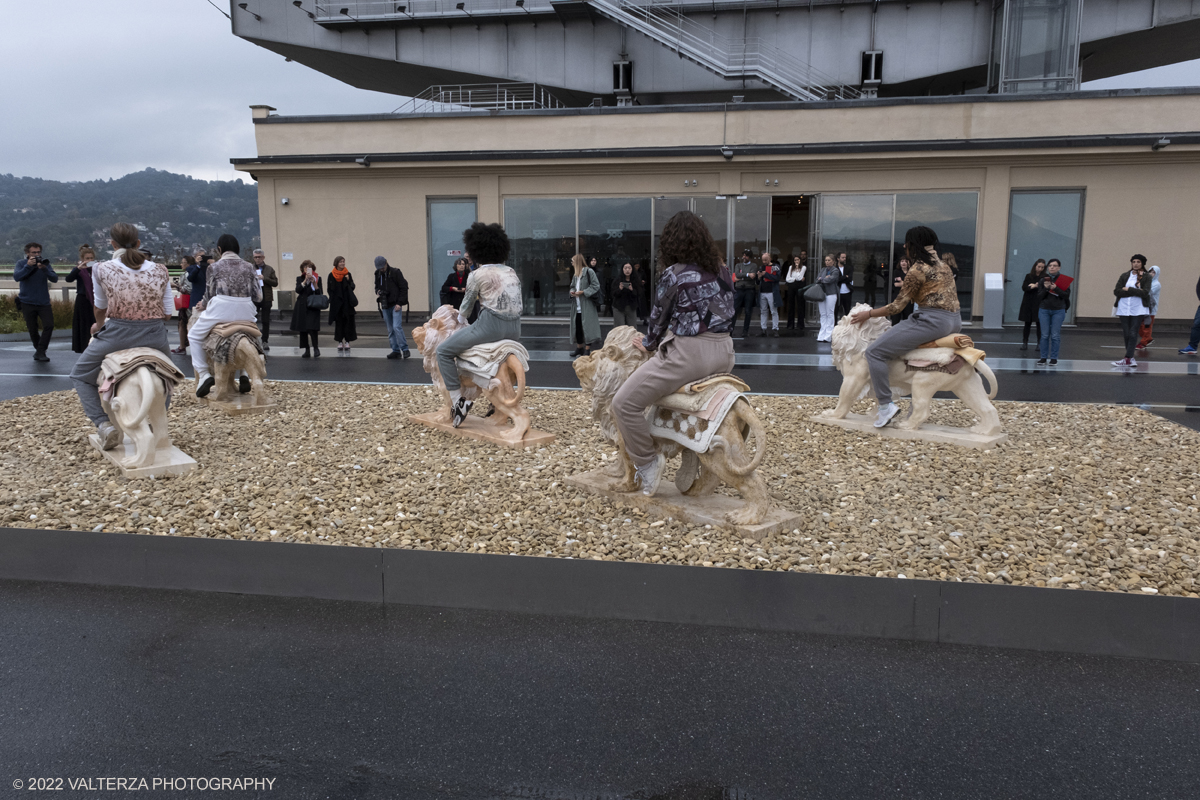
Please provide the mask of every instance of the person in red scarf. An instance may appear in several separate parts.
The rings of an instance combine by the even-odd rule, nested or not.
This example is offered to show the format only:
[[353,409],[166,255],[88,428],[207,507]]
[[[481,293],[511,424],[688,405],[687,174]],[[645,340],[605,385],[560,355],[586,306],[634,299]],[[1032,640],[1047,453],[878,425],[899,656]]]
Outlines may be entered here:
[[78,286],[75,299],[72,332],[72,350],[77,353],[84,353],[91,338],[91,327],[95,324],[92,271],[97,262],[94,249],[86,243],[79,248],[79,260],[76,267],[66,276],[66,282],[76,282]]
[[355,286],[353,279],[345,265],[344,257],[339,256],[334,259],[333,267],[326,284],[329,300],[329,323],[334,326],[334,337],[338,344],[338,350],[349,352],[351,342],[357,339],[355,320],[355,308],[358,303],[354,290]]

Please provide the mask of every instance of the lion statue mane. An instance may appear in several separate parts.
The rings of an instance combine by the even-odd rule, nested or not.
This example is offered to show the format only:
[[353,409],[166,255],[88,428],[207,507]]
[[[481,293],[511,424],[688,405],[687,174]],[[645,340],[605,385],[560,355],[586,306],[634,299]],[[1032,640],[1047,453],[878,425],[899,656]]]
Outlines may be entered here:
[[[707,452],[697,453],[675,442],[656,438],[657,448],[668,460],[682,454],[682,462],[676,474],[676,486],[686,496],[697,497],[712,494],[721,482],[737,490],[746,502],[746,507],[727,516],[728,521],[736,525],[751,525],[761,523],[773,507],[768,487],[756,471],[766,454],[766,429],[744,397],[736,401],[720,425]],[[643,335],[632,326],[621,326],[610,331],[602,348],[573,362],[574,369],[583,389],[591,394],[592,417],[599,423],[604,437],[618,446],[618,458],[605,472],[618,480],[611,489],[626,492],[636,490],[634,479],[635,468],[628,456],[613,415],[612,404],[616,393],[633,372],[650,357],[632,344]],[[754,453],[750,452],[750,439],[755,441]]]
[[[955,374],[937,370],[909,370],[905,362],[911,359],[947,363],[954,357],[954,350],[949,348],[921,348],[889,363],[890,386],[901,396],[911,395],[912,401],[911,414],[897,426],[906,430],[915,430],[928,419],[932,399],[938,391],[953,392],[978,418],[979,422],[968,430],[974,434],[993,435],[1001,432],[999,416],[991,401],[997,395],[998,385],[995,375],[982,358],[973,367],[968,363]],[[866,396],[871,387],[868,365],[864,355],[865,349],[892,327],[887,317],[872,318],[859,325],[851,323],[847,314],[834,328],[831,347],[833,364],[844,375],[836,407],[822,412],[823,416],[841,419],[845,417],[853,405]],[[870,310],[870,305],[858,304],[851,311]],[[987,380],[991,391],[984,390],[983,379]]]
[[[484,386],[479,386],[470,372],[460,369],[461,395],[469,401],[474,401],[483,393],[497,412],[494,424],[502,428],[511,421],[512,427],[499,433],[504,440],[518,443],[531,428],[531,416],[522,404],[526,387],[525,369],[516,355],[508,355],[501,364],[495,376]],[[437,357],[437,347],[456,331],[466,326],[459,320],[459,311],[450,305],[444,305],[437,309],[427,322],[413,330],[412,337],[423,358],[423,367],[430,376],[442,400],[442,406],[436,411],[437,419],[445,424],[450,424],[453,418],[452,403],[441,375]]]

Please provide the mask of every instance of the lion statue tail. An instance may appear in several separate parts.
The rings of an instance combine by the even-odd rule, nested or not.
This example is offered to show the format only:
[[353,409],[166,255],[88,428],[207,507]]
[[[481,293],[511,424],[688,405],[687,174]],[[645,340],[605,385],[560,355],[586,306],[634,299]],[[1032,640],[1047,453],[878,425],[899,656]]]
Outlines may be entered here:
[[[738,477],[747,477],[759,467],[765,457],[767,441],[765,427],[744,398],[739,398],[735,405],[741,422],[749,429],[745,439],[747,445],[752,437],[755,442],[756,450],[752,458],[743,464],[738,464],[731,457],[728,464],[728,470]],[[721,447],[729,449],[729,443],[718,435],[713,441],[713,447]]]
[[152,381],[157,380],[157,376],[152,375],[150,369],[145,367],[140,367],[130,376],[125,381],[134,381],[140,390],[140,399],[136,408],[130,408],[122,397],[116,395],[111,403],[112,412],[117,417],[123,428],[128,429],[135,427],[147,416],[155,396],[154,388]]
[[975,367],[976,371],[981,373],[988,385],[989,389],[987,397],[990,400],[995,399],[998,392],[998,382],[993,372],[982,358],[976,362]]

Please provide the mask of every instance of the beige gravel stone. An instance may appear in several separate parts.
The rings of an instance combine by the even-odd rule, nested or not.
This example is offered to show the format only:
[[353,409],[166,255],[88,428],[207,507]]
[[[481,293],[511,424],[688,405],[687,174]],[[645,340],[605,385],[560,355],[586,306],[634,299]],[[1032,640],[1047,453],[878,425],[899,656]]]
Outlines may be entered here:
[[[1008,442],[984,452],[937,444],[886,440],[807,422],[829,399],[755,396],[753,402],[774,438],[762,471],[775,496],[806,515],[803,526],[756,541],[736,539],[729,530],[652,518],[637,510],[564,486],[564,476],[601,467],[615,452],[590,425],[582,392],[530,390],[527,402],[537,425],[559,437],[548,447],[512,452],[407,424],[407,415],[428,410],[437,399],[424,387],[272,384],[280,409],[266,416],[227,417],[201,407],[184,384],[170,409],[172,439],[201,465],[189,475],[153,481],[122,479],[85,442],[92,430],[72,392],[59,392],[0,403],[0,525],[468,552],[479,552],[1076,588],[1196,597],[1200,552],[1200,434],[1130,407],[998,403]],[[955,401],[936,401],[931,422],[967,426],[972,416]]]

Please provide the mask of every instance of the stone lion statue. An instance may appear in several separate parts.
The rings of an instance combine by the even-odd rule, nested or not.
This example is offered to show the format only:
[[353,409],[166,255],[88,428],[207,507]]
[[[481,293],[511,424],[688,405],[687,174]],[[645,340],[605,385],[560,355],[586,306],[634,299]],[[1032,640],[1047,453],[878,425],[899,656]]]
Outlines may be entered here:
[[[204,349],[214,381],[213,389],[207,399],[218,402],[228,401],[239,394],[252,394],[254,406],[272,405],[272,401],[265,389],[266,371],[265,358],[257,326],[250,322],[230,322],[216,324],[204,342]],[[193,315],[192,322],[198,319],[200,315]],[[242,375],[235,378],[240,370]]]
[[152,348],[132,348],[110,354],[102,363],[100,390],[102,407],[123,440],[127,435],[135,448],[132,455],[119,461],[122,467],[135,469],[151,466],[156,460],[156,451],[170,448],[172,444],[168,434],[167,399],[172,389],[184,378],[184,374],[162,354]]
[[[675,485],[686,496],[697,497],[711,494],[721,482],[737,490],[746,502],[746,508],[728,515],[728,522],[739,525],[760,524],[773,507],[767,484],[756,472],[766,453],[766,430],[745,397],[738,397],[720,423],[707,451],[698,453],[674,441],[654,435],[659,450],[668,460],[680,453],[683,459],[676,475]],[[602,348],[573,362],[574,369],[583,389],[591,394],[592,416],[600,425],[603,435],[618,447],[618,459],[605,473],[617,479],[612,488],[618,491],[631,492],[636,490],[634,479],[635,468],[627,455],[613,416],[612,403],[617,390],[649,356],[633,346],[633,340],[643,335],[630,325],[612,329]],[[681,397],[678,393],[664,399],[663,404],[670,405],[671,399]],[[753,438],[755,450],[750,453],[750,443]]]
[[[502,429],[496,433],[505,441],[520,442],[531,429],[531,415],[522,405],[526,387],[525,379],[528,357],[524,347],[510,339],[469,349],[459,356],[461,391],[464,398],[472,402],[481,394],[486,396],[496,413],[493,424]],[[442,405],[436,413],[438,422],[450,424],[453,418],[451,399],[442,379],[437,359],[437,347],[453,333],[464,326],[459,317],[459,311],[450,305],[444,305],[435,311],[428,322],[412,331],[413,340],[423,357],[423,367],[430,376],[442,400]],[[494,369],[491,378],[486,374]],[[504,429],[511,421],[511,428]]]
[[[984,360],[980,359],[972,366],[965,362],[954,375],[944,369],[955,357],[955,349],[938,347],[915,350],[890,363],[890,385],[900,395],[912,395],[912,408],[909,417],[897,425],[902,429],[915,430],[927,420],[935,393],[941,391],[952,392],[978,417],[979,422],[968,430],[974,434],[993,435],[1002,432],[998,414],[990,400],[995,398],[998,390],[997,379]],[[822,412],[823,416],[844,419],[852,406],[866,395],[871,386],[867,362],[864,356],[865,349],[891,327],[891,322],[885,317],[872,318],[859,325],[851,324],[848,314],[835,326],[832,336],[832,353],[834,366],[843,374],[837,407]],[[932,367],[912,369],[907,362],[932,362]],[[865,304],[857,304],[853,311],[871,308]],[[987,380],[991,392],[985,391],[981,375]]]

